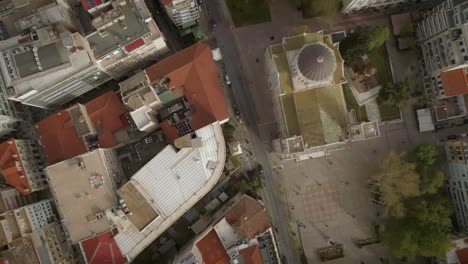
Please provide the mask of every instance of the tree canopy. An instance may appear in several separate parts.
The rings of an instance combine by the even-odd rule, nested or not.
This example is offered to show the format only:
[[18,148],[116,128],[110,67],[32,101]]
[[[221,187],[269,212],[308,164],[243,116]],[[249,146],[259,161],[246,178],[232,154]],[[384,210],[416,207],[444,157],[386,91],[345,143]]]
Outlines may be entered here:
[[340,43],[340,52],[342,56],[346,63],[350,65],[354,65],[362,61],[361,57],[366,54],[370,51],[383,45],[388,38],[389,34],[388,28],[384,26],[377,26],[375,27],[358,27],[351,33],[342,41]]
[[408,163],[402,160],[400,156],[394,152],[390,152],[381,164],[379,173],[373,177],[376,182],[378,189],[382,196],[382,199],[387,209],[386,214],[394,216],[401,216],[405,214],[404,200],[416,196],[420,194],[420,176],[415,172],[416,165],[412,163]]
[[377,182],[378,189],[382,196],[386,210],[384,227],[381,237],[383,244],[398,257],[412,259],[418,256],[428,257],[439,256],[444,256],[452,244],[450,233],[450,216],[452,212],[451,204],[445,194],[440,192],[445,179],[444,173],[439,168],[443,155],[441,149],[435,145],[419,145],[411,152],[404,156],[400,156],[392,152],[383,161],[379,172],[374,178]]
[[432,194],[437,193],[444,183],[445,177],[444,173],[439,169],[440,164],[442,159],[444,155],[443,152],[438,146],[429,144],[421,144],[415,148],[415,150],[409,153],[407,159],[416,164],[416,171],[420,176],[421,180],[421,184],[420,189],[421,193],[427,193]]
[[451,204],[445,196],[437,194],[429,196],[422,196],[406,201],[407,213],[403,218],[392,217],[387,220],[382,235],[382,243],[398,257],[412,259],[418,256],[430,257],[437,256],[444,256],[451,247],[452,243],[449,227],[450,225]]
[[385,83],[382,87],[379,93],[377,100],[379,104],[385,103],[393,105],[400,105],[411,97],[411,94],[412,90],[410,85],[406,82],[402,82],[398,83]]

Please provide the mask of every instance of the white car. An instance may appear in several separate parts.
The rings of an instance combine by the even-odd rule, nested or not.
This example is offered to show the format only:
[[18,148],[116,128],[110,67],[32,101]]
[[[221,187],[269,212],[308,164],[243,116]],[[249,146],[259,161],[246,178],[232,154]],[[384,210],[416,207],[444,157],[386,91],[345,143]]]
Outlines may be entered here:
[[225,78],[226,84],[229,85],[231,84],[231,82],[228,75],[226,73]]

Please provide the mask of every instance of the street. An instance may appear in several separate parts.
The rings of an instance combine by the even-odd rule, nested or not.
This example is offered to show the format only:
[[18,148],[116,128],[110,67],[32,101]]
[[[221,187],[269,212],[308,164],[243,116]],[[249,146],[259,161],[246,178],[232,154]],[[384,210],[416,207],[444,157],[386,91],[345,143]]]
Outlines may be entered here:
[[[324,246],[318,234],[323,237],[324,231],[317,232],[321,227],[313,222],[318,219],[310,212],[314,210],[313,197],[303,196],[310,192],[321,191],[314,184],[327,177],[331,160],[336,160],[329,179],[322,182],[323,186],[330,186],[325,192],[325,199],[333,209],[318,217],[320,222],[335,215],[354,216],[349,219],[350,228],[357,228],[358,233],[346,232],[332,232],[330,236],[338,237],[342,235],[346,236],[343,240],[349,241],[351,235],[370,236],[372,229],[368,227],[375,223],[375,209],[371,204],[362,206],[370,201],[365,186],[370,173],[367,169],[376,166],[385,153],[391,150],[398,152],[408,151],[418,144],[427,143],[437,144],[446,139],[448,135],[462,133],[468,130],[466,126],[449,128],[438,132],[419,133],[416,115],[411,102],[401,110],[403,121],[384,125],[381,129],[381,137],[373,140],[348,144],[342,152],[333,153],[330,160],[324,158],[305,161],[303,167],[292,164],[284,164],[285,169],[278,170],[283,164],[276,162],[271,150],[271,141],[277,130],[273,113],[269,110],[272,106],[272,100],[264,72],[264,54],[269,45],[278,43],[296,26],[307,25],[314,31],[322,30],[326,33],[343,30],[365,25],[389,25],[389,19],[386,14],[376,13],[337,16],[333,21],[320,18],[303,19],[296,8],[290,5],[288,1],[276,1],[270,2],[271,22],[235,28],[224,1],[206,1],[204,5],[206,14],[215,24],[211,33],[222,53],[226,72],[231,80],[230,101],[237,105],[247,129],[253,154],[258,162],[263,165],[265,178],[264,182],[265,204],[271,216],[277,235],[280,252],[287,259],[287,263],[300,263],[297,252],[297,234],[289,229],[298,220],[313,224],[304,226],[304,235],[299,243],[308,248]],[[361,260],[376,261],[386,254],[380,246],[375,246],[362,256],[358,253],[342,260],[355,261]],[[353,178],[359,183],[353,191],[348,193],[343,182],[352,182]],[[305,252],[308,259],[314,260],[313,249]],[[315,174],[306,181],[303,175],[310,175],[313,170]],[[357,164],[349,156],[361,157]],[[350,174],[348,180],[343,178],[349,168]],[[361,194],[357,200],[353,201],[353,194]],[[292,196],[300,199],[294,202],[288,201]],[[297,187],[307,190],[304,194],[299,192]],[[333,187],[335,182],[339,182],[339,188]],[[338,193],[327,198],[334,190]],[[324,173],[315,175],[316,169]]]
[[256,110],[248,86],[246,85],[240,68],[241,66],[230,23],[225,19],[225,11],[219,1],[206,1],[205,5],[207,13],[215,22],[214,35],[223,54],[223,59],[225,62],[226,70],[230,77],[233,93],[238,107],[241,113],[241,116],[246,124],[253,153],[259,163],[264,164],[266,190],[267,196],[265,200],[268,209],[271,215],[274,226],[278,229],[278,241],[281,253],[288,259],[288,263],[299,263],[296,254],[293,253],[288,233],[288,219],[285,215],[280,199],[274,190],[273,183],[271,179],[272,172],[269,164],[265,149],[261,140],[258,135],[258,127],[256,117]]

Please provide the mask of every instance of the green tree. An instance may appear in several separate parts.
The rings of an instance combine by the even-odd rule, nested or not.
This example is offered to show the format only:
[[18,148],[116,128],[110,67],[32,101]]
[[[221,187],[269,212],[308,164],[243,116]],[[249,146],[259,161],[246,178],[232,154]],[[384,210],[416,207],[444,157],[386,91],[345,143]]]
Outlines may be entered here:
[[413,156],[414,161],[419,165],[417,166],[431,166],[435,165],[439,158],[440,154],[440,150],[436,145],[430,144],[422,144],[417,146],[413,152]]
[[415,164],[406,162],[401,159],[401,157],[394,152],[390,152],[383,161],[380,167],[379,173],[372,178],[375,180],[377,190],[381,193],[383,202],[385,203],[386,209],[386,215],[397,216],[402,216],[406,213],[404,202],[406,199],[420,195],[420,176],[416,173],[415,168],[416,168]]
[[399,83],[388,83],[384,84],[379,93],[377,100],[379,104],[383,104],[386,103],[386,104],[398,106],[402,104],[411,97],[411,89],[410,85],[406,82],[401,82]]
[[443,172],[439,169],[439,165],[443,156],[442,150],[438,146],[430,144],[421,144],[416,147],[415,150],[408,154],[408,160],[416,164],[416,172],[420,175],[421,179],[421,183],[420,188],[422,194],[426,193],[433,194],[438,192],[443,185],[445,180],[445,176]]
[[384,44],[387,39],[389,35],[389,31],[387,27],[381,26],[375,27],[358,27],[351,33],[342,41],[340,43],[340,52],[347,65],[356,65],[362,62],[362,57],[374,49],[379,47]]
[[403,258],[413,259],[418,256],[428,257],[439,256],[445,256],[446,252],[451,248],[452,244],[450,233],[450,216],[452,212],[450,203],[446,197],[438,194],[439,195],[423,196],[411,199],[406,202],[407,214],[403,217],[398,218],[394,217],[389,218],[386,222],[382,234],[382,241],[385,246],[397,256]]

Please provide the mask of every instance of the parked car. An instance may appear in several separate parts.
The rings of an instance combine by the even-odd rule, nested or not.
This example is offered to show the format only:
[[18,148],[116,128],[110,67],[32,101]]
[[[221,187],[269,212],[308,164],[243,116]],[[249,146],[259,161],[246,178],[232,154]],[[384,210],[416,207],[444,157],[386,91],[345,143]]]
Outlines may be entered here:
[[229,85],[231,84],[231,82],[228,75],[226,73],[225,78],[226,84]]
[[264,171],[263,167],[260,163],[257,168],[260,174],[263,174],[264,172]]

